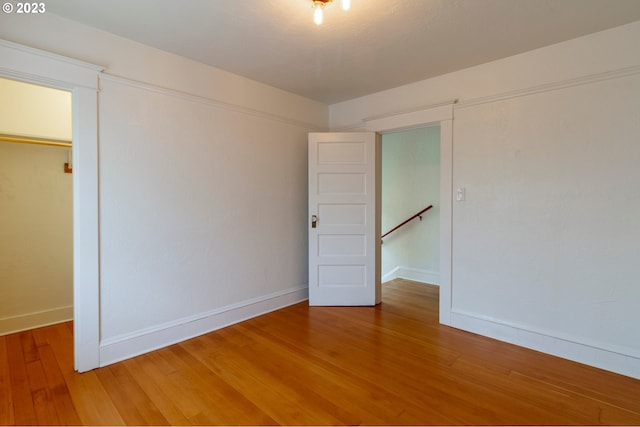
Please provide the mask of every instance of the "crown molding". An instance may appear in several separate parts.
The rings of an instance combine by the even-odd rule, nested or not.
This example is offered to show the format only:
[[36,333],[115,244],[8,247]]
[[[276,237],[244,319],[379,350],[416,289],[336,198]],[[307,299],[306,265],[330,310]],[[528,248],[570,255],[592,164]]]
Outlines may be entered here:
[[454,107],[456,110],[499,101],[526,96],[568,88],[583,85],[631,76],[640,74],[640,65],[638,65],[615,70],[593,74],[571,79],[568,79],[550,83],[534,86],[527,88],[468,100],[457,103]]
[[213,99],[151,84],[103,72],[99,74],[99,79],[135,88],[160,94],[184,100],[190,102],[197,103],[216,108],[218,108],[264,119],[283,123],[310,131],[325,131],[326,129],[315,124],[297,120],[287,117],[263,111]]

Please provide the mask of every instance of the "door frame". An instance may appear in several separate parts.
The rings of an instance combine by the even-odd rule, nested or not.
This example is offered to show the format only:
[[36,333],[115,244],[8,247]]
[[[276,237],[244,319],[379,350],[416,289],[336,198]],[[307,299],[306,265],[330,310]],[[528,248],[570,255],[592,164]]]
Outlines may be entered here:
[[[365,130],[385,134],[436,125],[440,126],[440,218],[440,278],[439,303],[439,320],[441,324],[451,326],[452,276],[452,219],[453,197],[453,107],[456,101],[450,101],[412,111],[369,118],[364,118]],[[376,172],[381,175],[381,170]]]
[[0,57],[4,59],[0,65],[0,76],[10,79],[71,92],[72,96],[73,216],[74,359],[74,369],[82,373],[100,366],[100,353],[99,273],[98,150],[98,75],[105,68],[0,39]]

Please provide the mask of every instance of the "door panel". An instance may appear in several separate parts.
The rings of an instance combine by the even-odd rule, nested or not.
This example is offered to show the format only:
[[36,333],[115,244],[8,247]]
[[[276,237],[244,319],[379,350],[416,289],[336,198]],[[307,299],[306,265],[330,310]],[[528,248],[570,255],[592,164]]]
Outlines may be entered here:
[[[309,133],[309,305],[374,305],[380,301],[380,214],[380,187],[378,178],[380,167],[380,136],[371,132],[355,133]],[[311,220],[315,215],[316,221]]]

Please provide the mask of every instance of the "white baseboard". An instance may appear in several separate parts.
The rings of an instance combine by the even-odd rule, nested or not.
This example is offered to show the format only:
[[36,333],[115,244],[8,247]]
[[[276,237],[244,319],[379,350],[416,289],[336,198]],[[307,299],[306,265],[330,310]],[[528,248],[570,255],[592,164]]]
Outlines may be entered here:
[[100,343],[100,366],[104,366],[164,347],[264,314],[308,299],[308,287],[304,286],[278,292],[238,303],[165,324],[104,340]]
[[542,352],[634,378],[640,379],[640,354],[636,354],[630,349],[610,349],[596,343],[585,343],[571,337],[558,337],[549,332],[530,330],[524,326],[511,324],[494,319],[486,318],[482,316],[453,309],[451,313],[451,326],[456,328],[475,333],[502,341]]
[[398,272],[399,268],[397,265],[396,267],[387,273],[382,275],[381,282],[384,283],[395,279],[398,278]]
[[58,323],[69,321],[73,319],[73,306],[66,306],[57,308],[0,319],[0,335],[4,335],[45,326]]
[[398,266],[382,276],[382,283],[398,278],[400,278],[440,286],[440,277],[439,273],[427,270],[401,266]]

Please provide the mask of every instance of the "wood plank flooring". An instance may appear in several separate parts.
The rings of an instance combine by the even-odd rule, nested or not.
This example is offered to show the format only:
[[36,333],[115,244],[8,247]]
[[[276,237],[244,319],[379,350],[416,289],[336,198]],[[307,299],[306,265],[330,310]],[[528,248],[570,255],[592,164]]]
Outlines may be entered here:
[[383,303],[375,308],[309,307],[305,302],[172,346],[84,374],[73,372],[72,324],[66,323],[0,337],[0,425],[450,425],[518,425],[640,425],[640,381],[438,325],[438,288],[398,279],[384,286]]

